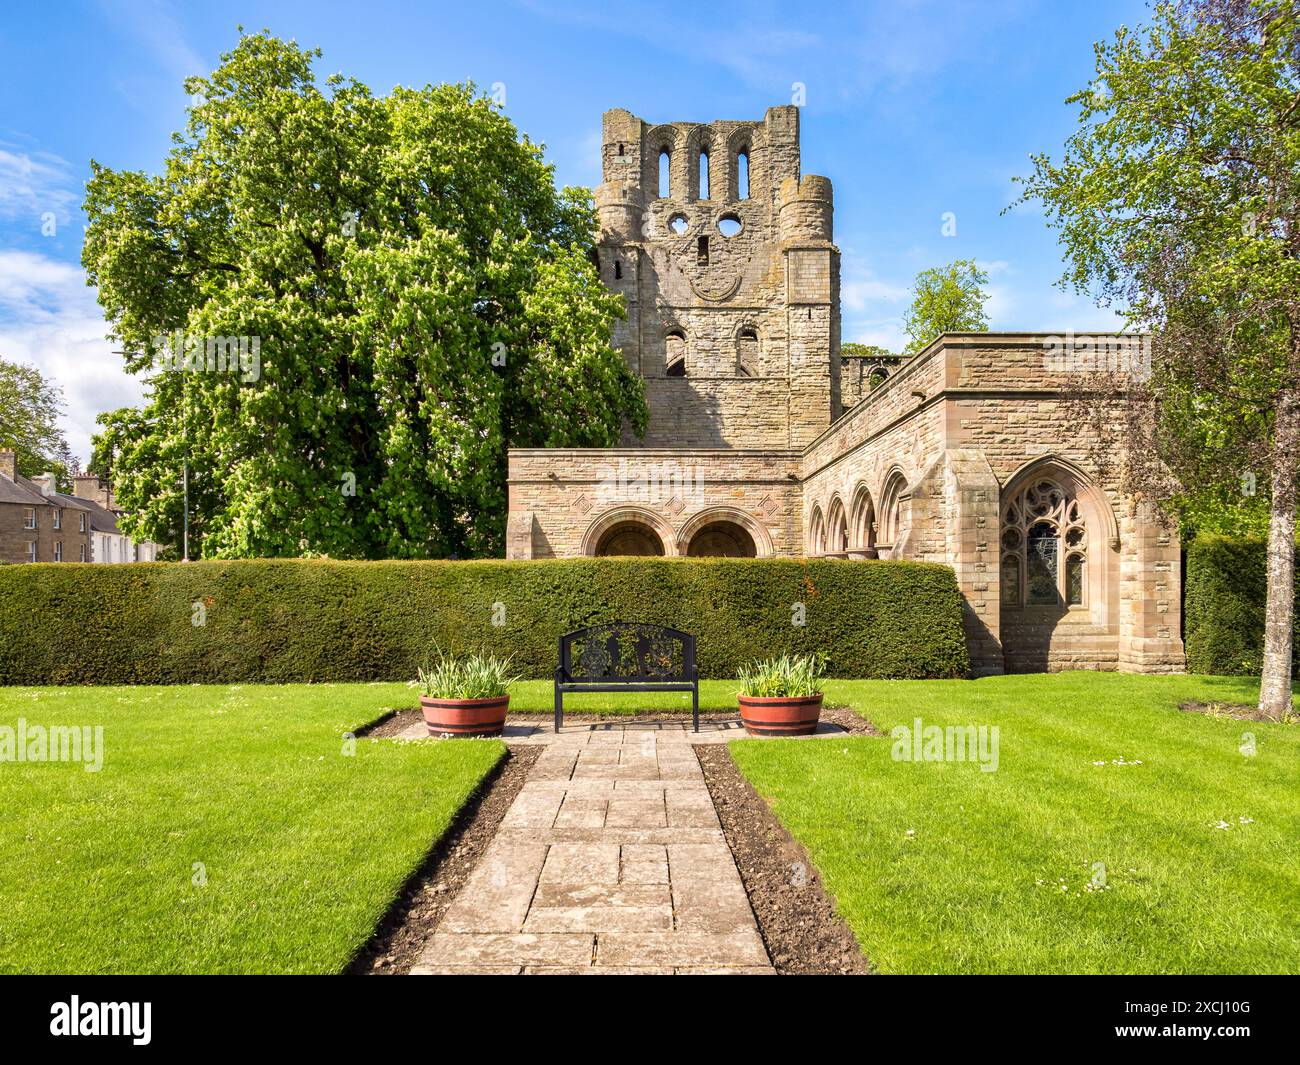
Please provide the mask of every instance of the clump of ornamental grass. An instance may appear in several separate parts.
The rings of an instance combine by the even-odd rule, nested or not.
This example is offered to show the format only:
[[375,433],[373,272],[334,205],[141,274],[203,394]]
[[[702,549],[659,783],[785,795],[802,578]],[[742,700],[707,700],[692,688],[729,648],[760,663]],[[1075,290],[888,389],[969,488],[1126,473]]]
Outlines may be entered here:
[[786,655],[753,662],[739,669],[740,695],[756,698],[801,698],[820,695],[819,681],[825,670],[825,657],[820,655],[807,654],[803,655]]
[[519,677],[510,673],[510,657],[502,658],[492,654],[476,653],[459,656],[448,654],[439,649],[435,660],[418,670],[418,685],[422,696],[440,699],[483,699],[506,696],[509,688]]

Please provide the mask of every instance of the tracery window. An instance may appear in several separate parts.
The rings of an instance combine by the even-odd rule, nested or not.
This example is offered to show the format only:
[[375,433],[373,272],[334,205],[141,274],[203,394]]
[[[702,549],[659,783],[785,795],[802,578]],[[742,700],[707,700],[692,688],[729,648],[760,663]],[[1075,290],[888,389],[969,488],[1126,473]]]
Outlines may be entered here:
[[1046,478],[1033,481],[1006,506],[1003,515],[1001,541],[1001,595],[1003,605],[1011,607],[1065,606],[1084,606],[1086,593],[1087,529],[1080,503],[1055,481]]

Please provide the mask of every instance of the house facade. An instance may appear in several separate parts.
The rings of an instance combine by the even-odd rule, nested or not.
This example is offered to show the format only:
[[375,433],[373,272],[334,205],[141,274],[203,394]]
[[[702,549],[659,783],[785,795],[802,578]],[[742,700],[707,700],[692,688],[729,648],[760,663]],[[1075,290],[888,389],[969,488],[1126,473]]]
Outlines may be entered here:
[[0,564],[31,562],[69,562],[100,563],[156,561],[158,546],[148,542],[137,543],[121,532],[116,522],[120,511],[115,507],[111,490],[92,474],[75,477],[73,495],[58,492],[53,473],[27,479],[17,474],[15,453],[0,450]]
[[965,599],[967,637],[975,674],[1081,668],[1163,672],[1182,670],[1180,548],[1175,534],[1088,460],[1095,442],[1064,399],[1077,371],[1095,357],[1129,357],[1135,340],[1115,335],[1087,338],[1087,358],[1075,359],[1077,339],[1041,334],[946,334],[908,360],[842,358],[840,348],[839,252],[833,242],[833,189],[826,178],[801,173],[798,108],[778,106],[757,122],[649,124],[621,109],[603,116],[603,184],[597,189],[598,267],[607,286],[624,296],[628,318],[617,326],[615,342],[644,383],[651,417],[646,434],[615,449],[515,449],[509,454],[508,558],[613,555],[928,559],[952,566]]

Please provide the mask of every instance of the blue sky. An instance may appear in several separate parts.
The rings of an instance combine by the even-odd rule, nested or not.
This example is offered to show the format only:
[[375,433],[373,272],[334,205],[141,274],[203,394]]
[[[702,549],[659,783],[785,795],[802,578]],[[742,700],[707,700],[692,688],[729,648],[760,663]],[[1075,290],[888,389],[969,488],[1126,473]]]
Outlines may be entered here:
[[[123,373],[80,267],[82,189],[91,157],[110,167],[158,170],[188,104],[181,82],[188,73],[207,73],[236,41],[238,24],[323,48],[320,75],[343,70],[382,92],[395,85],[472,79],[482,86],[505,85],[506,111],[519,128],[546,144],[560,184],[596,184],[601,111],[619,105],[653,122],[760,118],[767,107],[791,102],[794,83],[806,86],[802,111],[803,171],[830,176],[836,187],[836,239],[843,253],[843,338],[898,346],[910,282],[919,270],[961,258],[977,258],[990,273],[992,329],[1057,331],[1114,328],[1114,316],[1052,286],[1062,269],[1056,238],[1033,207],[1000,214],[1015,196],[1012,175],[1027,172],[1030,152],[1057,154],[1076,117],[1063,101],[1092,75],[1092,43],[1148,18],[1139,0],[888,0],[859,4],[553,3],[277,2],[111,0],[52,3],[9,0],[0,32],[0,356],[34,363],[55,378],[69,402],[65,426],[74,451],[87,458],[95,413],[138,401],[140,384]],[[956,236],[942,236],[944,212],[956,215]],[[53,214],[57,230],[43,235],[42,220]]]

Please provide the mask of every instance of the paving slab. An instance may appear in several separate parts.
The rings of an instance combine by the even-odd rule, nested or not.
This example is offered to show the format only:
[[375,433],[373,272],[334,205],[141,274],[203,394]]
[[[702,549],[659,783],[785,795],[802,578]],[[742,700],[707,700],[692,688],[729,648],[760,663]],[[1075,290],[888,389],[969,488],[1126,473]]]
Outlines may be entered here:
[[[745,891],[691,744],[699,738],[687,728],[602,727],[586,725],[548,736],[540,725],[522,739],[546,745],[474,871],[423,948],[412,973],[575,974],[773,973]],[[710,734],[735,738],[738,730],[717,728]]]

